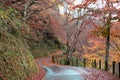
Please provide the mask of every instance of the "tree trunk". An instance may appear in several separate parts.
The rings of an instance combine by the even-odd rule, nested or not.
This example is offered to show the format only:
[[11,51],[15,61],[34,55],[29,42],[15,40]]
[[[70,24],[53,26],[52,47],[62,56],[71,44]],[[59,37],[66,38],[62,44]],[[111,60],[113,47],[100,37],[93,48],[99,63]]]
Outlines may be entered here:
[[107,33],[108,33],[106,37],[106,49],[105,62],[105,71],[108,71],[108,67],[109,57],[109,53],[110,41],[110,26],[108,24],[107,29]]
[[67,58],[65,63],[66,65],[70,65],[72,54],[74,53],[75,49],[73,46],[69,46],[69,41],[67,41],[67,48],[66,52]]
[[66,65],[70,65],[70,58],[69,54],[70,56],[69,51],[69,41],[67,41],[67,49],[65,54],[67,55],[65,63]]
[[[72,54],[74,51],[72,47],[69,47],[66,54],[67,54],[66,65],[70,65]],[[72,49],[71,50],[71,48],[72,48]]]

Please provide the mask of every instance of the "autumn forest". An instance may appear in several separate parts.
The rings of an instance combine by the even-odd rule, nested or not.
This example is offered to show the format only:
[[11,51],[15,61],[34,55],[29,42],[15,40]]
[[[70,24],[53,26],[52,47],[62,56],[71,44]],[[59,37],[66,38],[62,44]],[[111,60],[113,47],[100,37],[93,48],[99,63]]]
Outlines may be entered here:
[[120,80],[120,0],[0,0],[0,80]]

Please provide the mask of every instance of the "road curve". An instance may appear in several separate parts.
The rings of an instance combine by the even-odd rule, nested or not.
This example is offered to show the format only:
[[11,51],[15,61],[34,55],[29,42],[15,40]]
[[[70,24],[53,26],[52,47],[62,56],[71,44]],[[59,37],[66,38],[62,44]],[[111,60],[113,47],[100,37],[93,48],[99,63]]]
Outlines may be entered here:
[[110,73],[99,70],[87,68],[79,67],[74,67],[61,65],[53,64],[52,61],[51,57],[42,57],[41,59],[40,57],[37,61],[38,66],[39,66],[45,69],[46,70],[46,74],[43,79],[44,80],[120,80],[120,78],[119,78],[114,75],[113,75]]

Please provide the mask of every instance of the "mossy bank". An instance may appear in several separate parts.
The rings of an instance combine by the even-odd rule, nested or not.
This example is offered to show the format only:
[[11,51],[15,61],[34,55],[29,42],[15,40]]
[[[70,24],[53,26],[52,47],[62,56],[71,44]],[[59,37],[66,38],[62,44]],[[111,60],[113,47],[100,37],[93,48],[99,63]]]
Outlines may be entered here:
[[26,78],[32,75],[37,71],[37,67],[36,66],[33,58],[31,53],[29,49],[29,47],[26,43],[26,39],[24,37],[25,35],[22,29],[26,30],[27,32],[27,28],[28,26],[23,23],[19,18],[19,16],[20,16],[18,12],[12,8],[8,7],[6,8],[1,5],[3,4],[0,4],[0,80],[26,80]]

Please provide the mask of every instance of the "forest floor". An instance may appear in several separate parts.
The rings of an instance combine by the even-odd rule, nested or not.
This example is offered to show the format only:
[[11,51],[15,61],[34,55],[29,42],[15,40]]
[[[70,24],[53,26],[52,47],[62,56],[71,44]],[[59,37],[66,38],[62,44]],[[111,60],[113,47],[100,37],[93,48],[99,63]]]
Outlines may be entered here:
[[[48,56],[50,57],[44,57],[36,59],[37,66],[38,66],[40,71],[37,73],[30,79],[28,80],[120,80],[120,78],[119,78],[112,74],[104,71],[90,68],[78,67],[65,66],[63,65],[53,64],[52,61],[51,56],[53,55]],[[57,54],[59,54],[62,52],[58,51]]]

